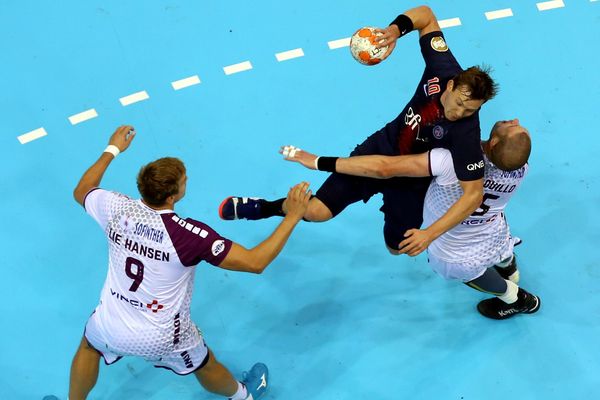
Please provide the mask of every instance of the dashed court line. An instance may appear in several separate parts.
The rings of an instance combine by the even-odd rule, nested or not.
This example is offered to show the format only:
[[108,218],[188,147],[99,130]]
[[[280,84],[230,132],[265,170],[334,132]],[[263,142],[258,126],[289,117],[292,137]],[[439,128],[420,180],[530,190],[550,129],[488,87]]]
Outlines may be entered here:
[[544,11],[557,8],[561,8],[565,6],[563,0],[554,0],[550,1],[542,2],[536,4],[537,7],[539,11]]
[[487,12],[486,11],[485,15],[488,20],[492,20],[509,17],[512,17],[513,15],[512,9],[508,8],[504,9]]
[[253,67],[250,61],[245,61],[240,63],[224,67],[223,69],[225,74],[229,75],[249,70],[251,70]]
[[40,138],[47,135],[47,133],[43,127],[32,131],[19,136],[18,135],[18,139],[21,144],[25,144],[32,141]]
[[[174,90],[178,90],[200,84],[201,81],[197,74],[192,76],[171,82],[171,85]],[[123,106],[126,106],[149,99],[149,94],[145,91],[140,91],[118,99]],[[47,135],[46,130],[42,127],[16,137],[22,145]],[[72,125],[78,124],[98,116],[96,110],[92,108],[69,117],[68,118]],[[224,75],[229,75],[253,69],[253,67],[250,61],[243,62],[223,67]],[[304,56],[304,52],[302,48],[299,48],[282,52],[275,54],[277,61],[281,62]],[[550,0],[536,3],[537,8],[539,12],[565,7],[564,0]],[[507,8],[485,12],[485,16],[487,20],[494,20],[513,16],[513,12],[511,8]],[[327,42],[329,49],[333,50],[349,46],[351,37],[348,37]],[[456,17],[437,21],[442,29],[463,25],[461,19]],[[591,2],[598,2],[599,0],[588,0]]]
[[440,27],[440,28],[444,29],[445,28],[453,27],[462,25],[460,18],[450,18],[452,19],[439,20],[438,23]]
[[287,51],[274,54],[276,58],[279,62],[305,56],[302,48],[298,48],[291,50]]
[[339,39],[337,40],[329,41],[328,44],[329,49],[333,50],[349,46],[351,38],[349,37],[347,38]]
[[171,82],[171,84],[174,90],[180,90],[191,86],[196,85],[201,83],[200,79],[198,75],[194,75],[186,78]]
[[149,94],[145,91],[140,91],[124,97],[123,97],[119,99],[120,103],[124,106],[128,106],[135,103],[149,99]]
[[95,109],[90,109],[77,114],[68,117],[69,120],[72,125],[75,125],[88,120],[91,119],[96,118],[98,115]]

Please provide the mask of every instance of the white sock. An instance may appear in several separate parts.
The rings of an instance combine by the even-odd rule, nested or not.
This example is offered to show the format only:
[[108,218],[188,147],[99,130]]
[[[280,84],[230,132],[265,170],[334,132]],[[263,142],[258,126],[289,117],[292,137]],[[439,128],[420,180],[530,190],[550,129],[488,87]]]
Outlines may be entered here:
[[238,381],[238,388],[235,394],[231,397],[230,396],[230,400],[242,400],[246,399],[248,395],[246,387],[242,383]]
[[508,304],[511,304],[517,301],[518,297],[518,292],[519,288],[516,284],[511,281],[506,280],[507,285],[507,289],[505,293],[502,295],[497,297],[501,300]]

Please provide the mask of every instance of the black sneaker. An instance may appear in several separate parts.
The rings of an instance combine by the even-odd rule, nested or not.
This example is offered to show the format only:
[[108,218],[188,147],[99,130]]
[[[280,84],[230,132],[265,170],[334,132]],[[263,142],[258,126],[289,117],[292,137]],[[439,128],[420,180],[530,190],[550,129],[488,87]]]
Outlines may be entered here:
[[532,314],[538,311],[541,305],[541,300],[536,296],[527,292],[523,289],[519,288],[517,302],[510,304],[508,304],[496,297],[484,300],[478,303],[477,308],[478,310],[483,316],[494,319],[506,319],[511,317],[520,313]]
[[513,258],[511,262],[508,266],[502,267],[497,265],[493,266],[503,279],[511,281],[517,285],[520,279],[520,274],[517,265],[516,259],[516,255],[513,253]]

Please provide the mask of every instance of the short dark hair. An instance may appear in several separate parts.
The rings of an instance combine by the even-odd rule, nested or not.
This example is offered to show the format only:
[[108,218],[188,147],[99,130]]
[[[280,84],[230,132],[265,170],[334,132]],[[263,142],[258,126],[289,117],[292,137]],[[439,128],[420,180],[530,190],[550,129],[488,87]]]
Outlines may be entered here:
[[526,131],[522,131],[501,137],[500,137],[498,141],[491,151],[493,157],[492,161],[499,169],[506,171],[512,171],[520,168],[527,163],[529,157],[531,152],[531,139],[529,135]]
[[137,187],[145,203],[154,206],[161,206],[165,204],[167,198],[179,192],[179,181],[186,171],[183,162],[177,158],[169,157],[165,157],[152,162],[142,167],[139,172],[137,178]]
[[473,66],[460,72],[452,79],[454,83],[453,90],[467,85],[469,93],[469,98],[473,100],[482,100],[485,102],[493,98],[498,93],[498,86],[490,76],[491,68],[487,66]]

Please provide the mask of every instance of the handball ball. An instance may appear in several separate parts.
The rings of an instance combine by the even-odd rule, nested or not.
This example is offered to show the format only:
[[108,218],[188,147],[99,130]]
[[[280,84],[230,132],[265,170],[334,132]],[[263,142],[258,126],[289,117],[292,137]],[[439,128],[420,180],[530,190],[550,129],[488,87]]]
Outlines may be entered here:
[[363,27],[356,31],[352,36],[350,42],[350,50],[353,57],[360,63],[366,65],[375,65],[381,62],[388,49],[389,46],[385,46],[380,48],[376,48],[377,41],[377,37],[382,35],[382,33],[376,33],[374,27]]

